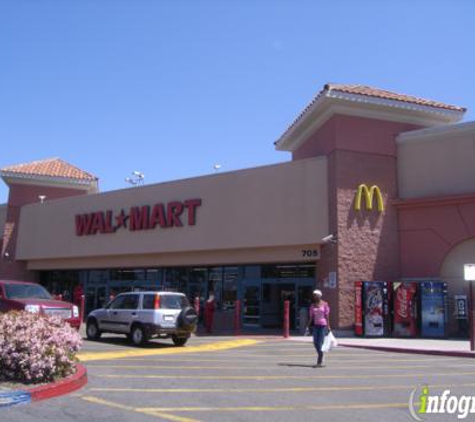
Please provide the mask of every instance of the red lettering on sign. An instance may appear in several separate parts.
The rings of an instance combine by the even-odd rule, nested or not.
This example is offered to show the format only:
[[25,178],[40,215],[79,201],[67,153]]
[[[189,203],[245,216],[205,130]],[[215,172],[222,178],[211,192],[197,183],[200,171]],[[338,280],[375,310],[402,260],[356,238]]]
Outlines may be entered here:
[[76,235],[79,236],[86,235],[90,234],[90,230],[93,217],[93,214],[83,214],[81,215],[76,215],[75,222],[76,220]]
[[158,225],[162,228],[173,227],[183,227],[182,215],[186,208],[187,214],[187,223],[190,227],[196,224],[197,213],[197,209],[202,203],[201,199],[190,199],[183,202],[177,201],[171,202],[167,204],[159,203],[155,204],[152,208],[148,205],[131,207],[128,215],[123,209],[116,214],[110,210],[105,212],[99,211],[92,213],[77,215],[75,216],[76,236],[91,235],[99,233],[112,233],[121,228],[128,229],[132,231],[152,229]]
[[115,230],[112,224],[113,212],[111,211],[107,211],[106,213],[104,229],[103,233],[113,233]]
[[149,227],[151,228],[155,228],[158,223],[162,228],[166,228],[167,226],[166,218],[165,214],[164,205],[162,204],[157,204],[153,207],[150,219]]
[[184,204],[187,209],[188,213],[188,225],[192,226],[196,224],[196,208],[201,205],[201,199],[193,199],[191,200],[186,200]]
[[144,206],[140,207],[131,207],[129,217],[130,218],[129,225],[129,229],[134,231],[139,230],[149,229],[149,213],[150,211],[149,206]]
[[97,232],[101,232],[101,234],[104,230],[104,216],[102,212],[96,212],[93,214],[93,218],[90,230],[90,234],[96,234]]
[[183,204],[180,202],[172,202],[168,204],[167,211],[167,222],[169,227],[176,226],[176,227],[180,227],[183,225],[181,221],[180,216],[183,212],[184,208]]

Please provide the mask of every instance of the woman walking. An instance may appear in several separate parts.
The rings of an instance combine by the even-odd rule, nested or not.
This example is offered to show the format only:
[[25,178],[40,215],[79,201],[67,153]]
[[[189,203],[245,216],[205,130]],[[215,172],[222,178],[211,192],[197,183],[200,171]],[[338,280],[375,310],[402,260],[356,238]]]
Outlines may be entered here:
[[317,364],[313,367],[323,367],[323,356],[322,347],[325,337],[330,330],[329,316],[330,310],[328,303],[322,300],[322,292],[316,289],[313,293],[313,303],[310,307],[309,312],[309,317],[308,328],[309,330],[313,328],[313,342],[318,355]]

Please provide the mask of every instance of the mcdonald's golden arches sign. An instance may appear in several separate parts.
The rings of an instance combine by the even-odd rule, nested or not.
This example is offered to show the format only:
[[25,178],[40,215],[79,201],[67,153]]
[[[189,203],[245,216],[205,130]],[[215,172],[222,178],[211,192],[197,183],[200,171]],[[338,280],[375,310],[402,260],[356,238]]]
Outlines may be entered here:
[[369,187],[365,184],[360,184],[357,189],[354,208],[357,212],[361,210],[362,201],[364,198],[366,205],[366,209],[370,211],[373,209],[373,203],[376,199],[378,213],[384,211],[384,207],[383,198],[380,190],[378,186],[376,185]]

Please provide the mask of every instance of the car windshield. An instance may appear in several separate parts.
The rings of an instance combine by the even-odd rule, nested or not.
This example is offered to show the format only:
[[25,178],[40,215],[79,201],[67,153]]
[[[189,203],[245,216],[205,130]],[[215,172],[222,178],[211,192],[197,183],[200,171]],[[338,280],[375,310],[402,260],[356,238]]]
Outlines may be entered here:
[[186,296],[176,295],[161,295],[160,300],[160,308],[165,309],[182,309],[190,305]]
[[40,285],[20,284],[5,284],[6,296],[9,299],[51,299],[51,296],[48,292],[44,287]]

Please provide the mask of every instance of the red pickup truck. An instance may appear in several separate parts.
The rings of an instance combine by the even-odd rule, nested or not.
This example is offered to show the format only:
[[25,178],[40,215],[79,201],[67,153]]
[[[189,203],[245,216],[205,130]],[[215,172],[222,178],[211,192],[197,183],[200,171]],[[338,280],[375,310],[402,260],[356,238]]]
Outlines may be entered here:
[[49,292],[42,286],[38,284],[29,282],[0,280],[0,312],[7,312],[13,310],[24,310],[29,312],[47,315],[57,315],[75,328],[79,330],[81,322],[78,307],[68,302],[53,299]]

